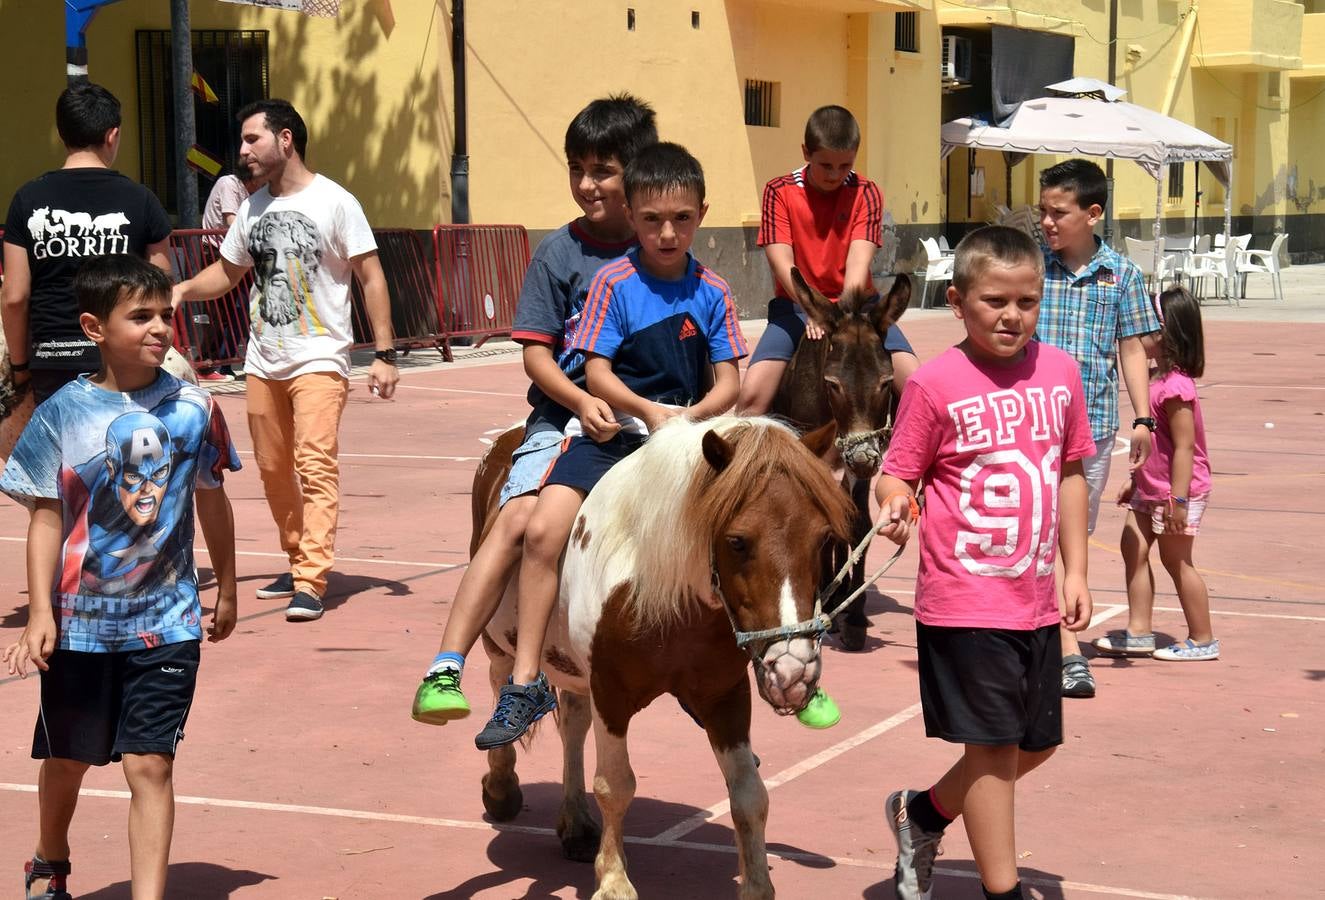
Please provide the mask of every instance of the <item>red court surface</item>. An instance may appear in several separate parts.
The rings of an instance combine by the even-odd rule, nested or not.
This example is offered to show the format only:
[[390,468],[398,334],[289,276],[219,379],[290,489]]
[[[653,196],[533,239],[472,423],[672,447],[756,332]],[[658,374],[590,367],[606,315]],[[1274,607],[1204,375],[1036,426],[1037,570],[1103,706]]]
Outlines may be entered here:
[[[317,623],[285,623],[282,602],[253,600],[252,590],[285,568],[253,466],[228,480],[237,523],[242,621],[230,641],[205,647],[199,692],[178,757],[172,898],[585,898],[593,891],[593,866],[563,861],[554,834],[561,756],[550,727],[520,762],[526,809],[512,826],[486,823],[478,789],[486,758],[471,743],[489,708],[483,653],[473,655],[465,680],[477,715],[442,729],[415,724],[408,716],[413,689],[432,656],[467,554],[470,476],[486,436],[523,416],[525,380],[515,353],[497,351],[447,366],[406,365],[396,402],[373,401],[359,379],[343,419],[343,522],[327,615]],[[1322,479],[1325,475],[1325,325],[1211,322],[1203,399],[1217,484],[1196,554],[1209,582],[1224,659],[1208,663],[1096,662],[1097,699],[1065,702],[1066,740],[1059,754],[1019,788],[1017,849],[1025,883],[1041,897],[1302,897],[1319,894],[1325,776],[1325,604],[1319,584]],[[880,810],[888,791],[928,785],[957,755],[955,748],[925,738],[919,714],[911,608],[916,552],[911,548],[873,594],[868,652],[849,655],[827,645],[825,684],[845,710],[841,724],[813,733],[757,704],[753,739],[772,798],[768,832],[774,885],[785,898],[891,897],[894,848]],[[641,714],[631,730],[639,793],[628,818],[630,875],[643,897],[734,897],[737,864],[722,780],[701,732],[665,699]],[[28,758],[39,685],[30,680],[0,680],[0,861],[15,886],[36,830],[35,763]],[[72,832],[75,897],[128,898],[125,784],[117,767],[91,772]],[[1126,622],[1121,563],[1116,547],[1123,514],[1107,506],[1090,549],[1096,614],[1089,638]],[[25,621],[23,510],[0,500],[0,581],[9,597],[0,607],[6,643]],[[956,826],[945,841],[935,892],[946,899],[980,896],[966,837]],[[958,326],[947,315],[921,313],[904,322],[923,358],[956,340]],[[1157,630],[1175,639],[1186,635],[1174,595],[1159,567]],[[219,396],[240,448],[248,448],[242,393]],[[1125,467],[1118,456],[1112,481],[1121,482]]]

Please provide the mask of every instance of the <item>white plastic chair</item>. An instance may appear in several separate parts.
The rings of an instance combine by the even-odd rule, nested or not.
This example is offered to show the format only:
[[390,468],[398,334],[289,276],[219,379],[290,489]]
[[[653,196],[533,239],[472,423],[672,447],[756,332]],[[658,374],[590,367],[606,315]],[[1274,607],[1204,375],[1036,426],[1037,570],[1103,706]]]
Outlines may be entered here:
[[1193,264],[1187,275],[1194,287],[1199,280],[1201,288],[1197,290],[1198,299],[1204,299],[1204,278],[1211,277],[1215,279],[1217,293],[1221,293],[1230,303],[1235,303],[1237,299],[1235,284],[1238,263],[1240,255],[1250,241],[1251,235],[1232,236],[1228,246],[1203,253],[1193,253]]
[[931,285],[938,285],[942,292],[944,284],[952,280],[954,257],[947,257],[942,254],[939,244],[934,238],[924,238],[921,242],[926,254],[926,268],[924,273],[925,283],[922,299],[921,308],[928,308],[929,293]]
[[955,250],[950,246],[948,241],[944,235],[940,235],[937,239],[937,244],[942,255],[945,256],[951,256],[955,255]]
[[1269,250],[1253,250],[1243,249],[1237,258],[1236,272],[1239,277],[1239,297],[1246,299],[1246,279],[1249,274],[1265,274],[1271,277],[1276,301],[1284,300],[1282,284],[1280,253],[1288,238],[1287,233],[1276,236]]
[[1157,272],[1152,272],[1155,262],[1155,242],[1125,237],[1126,256],[1140,268],[1148,284],[1156,288],[1166,280],[1173,278],[1179,267],[1175,256],[1161,253],[1159,260],[1159,268]]

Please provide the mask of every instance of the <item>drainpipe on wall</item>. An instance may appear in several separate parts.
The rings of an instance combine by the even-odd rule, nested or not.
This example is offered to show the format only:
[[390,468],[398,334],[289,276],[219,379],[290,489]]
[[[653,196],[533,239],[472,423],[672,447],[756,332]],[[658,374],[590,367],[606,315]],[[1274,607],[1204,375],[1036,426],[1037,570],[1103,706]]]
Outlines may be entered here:
[[[1116,85],[1117,54],[1116,49],[1117,36],[1118,0],[1109,0],[1108,56],[1107,80],[1110,85]],[[1107,197],[1104,218],[1103,240],[1106,245],[1112,246],[1115,202],[1114,197],[1114,161],[1111,157],[1106,160],[1106,169]]]
[[467,224],[470,220],[468,196],[468,173],[466,87],[466,73],[464,23],[464,0],[452,0],[452,56],[454,107],[454,140],[451,164],[451,220],[453,224]]
[[66,66],[66,77],[69,85],[88,79],[88,55],[86,43],[86,30],[98,9],[118,0],[65,0]]
[[191,49],[191,30],[189,0],[171,0],[172,99],[175,127],[175,154],[176,200],[178,228],[198,228],[200,224],[198,183],[196,173],[188,166],[187,155],[196,142],[196,123],[194,102],[191,87],[193,68]]

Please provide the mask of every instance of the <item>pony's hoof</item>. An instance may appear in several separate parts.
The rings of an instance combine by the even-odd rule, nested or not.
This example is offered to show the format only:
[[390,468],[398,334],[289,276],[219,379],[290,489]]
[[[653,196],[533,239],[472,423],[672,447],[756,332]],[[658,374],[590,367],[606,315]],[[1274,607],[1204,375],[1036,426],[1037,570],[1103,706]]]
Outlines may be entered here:
[[604,879],[604,884],[600,885],[592,896],[591,900],[638,900],[639,896],[631,883],[624,879],[612,879],[609,883],[608,879]]
[[842,649],[851,652],[858,652],[864,649],[866,641],[867,629],[865,625],[855,624],[843,619],[838,622],[838,639]]
[[592,863],[596,857],[601,843],[601,830],[596,822],[588,821],[564,834],[559,834],[564,857],[569,860],[584,863]]
[[523,808],[523,796],[517,780],[506,790],[499,795],[494,793],[490,789],[489,776],[485,775],[482,780],[482,800],[486,811],[491,818],[498,822],[506,822],[515,818]]

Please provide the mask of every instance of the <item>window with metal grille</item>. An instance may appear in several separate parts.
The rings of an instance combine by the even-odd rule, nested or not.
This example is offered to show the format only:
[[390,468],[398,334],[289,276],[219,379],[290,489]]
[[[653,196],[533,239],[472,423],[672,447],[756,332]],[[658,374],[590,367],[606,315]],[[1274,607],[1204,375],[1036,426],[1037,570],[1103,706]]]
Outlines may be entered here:
[[1168,189],[1167,196],[1170,201],[1177,201],[1183,199],[1184,193],[1184,172],[1185,166],[1181,163],[1169,164],[1168,171]]
[[917,14],[916,12],[897,12],[895,16],[895,50],[901,52],[919,52]]
[[780,84],[775,82],[746,79],[744,107],[745,124],[755,126],[778,127],[779,119]]
[[[240,130],[235,115],[246,104],[269,96],[268,31],[230,30],[201,30],[192,32],[193,67],[216,95],[218,103],[208,103],[195,95],[196,143],[208,153],[223,162],[223,172],[233,172],[237,162]],[[142,182],[156,194],[168,211],[177,213],[171,32],[142,30],[135,33]],[[199,189],[200,202],[207,197],[211,182],[205,175]]]

